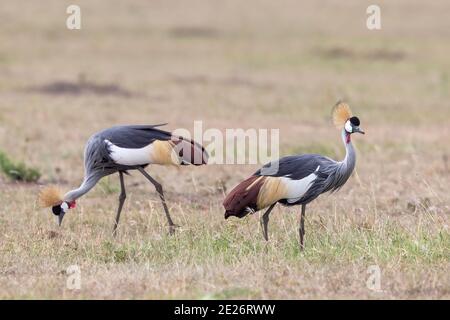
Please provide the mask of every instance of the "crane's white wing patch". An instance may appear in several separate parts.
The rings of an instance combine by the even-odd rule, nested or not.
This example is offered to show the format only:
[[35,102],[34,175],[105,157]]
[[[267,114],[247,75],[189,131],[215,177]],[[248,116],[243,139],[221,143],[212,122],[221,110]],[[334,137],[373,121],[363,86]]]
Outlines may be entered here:
[[287,187],[287,193],[286,198],[288,203],[293,203],[301,199],[309,189],[312,185],[314,181],[317,177],[316,173],[311,173],[311,174],[302,179],[298,180],[294,180],[286,177],[282,177],[284,183]]
[[133,149],[131,148],[126,148],[118,147],[108,140],[104,140],[109,145],[110,155],[114,162],[123,165],[131,166],[140,165],[145,165],[150,163],[150,155],[152,152],[153,147],[152,144],[146,146],[142,148]]

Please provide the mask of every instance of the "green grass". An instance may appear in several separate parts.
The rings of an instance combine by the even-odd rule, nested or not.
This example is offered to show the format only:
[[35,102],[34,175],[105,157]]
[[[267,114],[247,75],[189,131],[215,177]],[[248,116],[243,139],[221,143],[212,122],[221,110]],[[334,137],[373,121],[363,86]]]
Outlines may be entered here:
[[37,170],[39,169],[27,167],[25,163],[21,162],[16,162],[10,159],[4,152],[0,151],[0,168],[3,173],[13,180],[19,181],[30,182],[35,182],[40,179],[41,173]]
[[[305,251],[299,251],[297,228],[294,219],[289,217],[282,223],[290,226],[283,230],[279,221],[269,226],[270,242],[265,242],[258,227],[249,224],[251,219],[235,222],[245,224],[237,228],[233,223],[222,226],[196,225],[195,230],[185,230],[170,237],[163,228],[159,237],[146,240],[143,235],[135,237],[127,235],[125,239],[104,239],[99,245],[93,246],[87,241],[78,242],[72,238],[64,238],[65,245],[59,248],[58,256],[69,257],[73,254],[83,260],[105,263],[143,263],[151,261],[153,266],[169,266],[177,262],[189,264],[207,264],[221,261],[224,266],[231,266],[242,260],[258,257],[294,263],[300,260],[304,262],[320,265],[329,263],[347,265],[355,261],[387,264],[394,260],[399,263],[429,265],[444,263],[450,260],[450,233],[446,230],[440,230],[433,233],[426,229],[415,232],[408,231],[397,224],[381,222],[372,227],[363,227],[352,224],[344,223],[332,230],[328,230],[316,223],[307,223],[306,228],[307,234]],[[40,255],[45,254],[45,248],[37,251]],[[252,229],[250,233],[242,231],[248,227]]]

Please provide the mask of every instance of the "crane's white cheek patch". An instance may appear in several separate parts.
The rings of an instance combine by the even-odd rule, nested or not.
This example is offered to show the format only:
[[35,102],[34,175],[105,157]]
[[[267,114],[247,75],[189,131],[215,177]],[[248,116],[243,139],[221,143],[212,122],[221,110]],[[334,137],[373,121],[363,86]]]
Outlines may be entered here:
[[64,201],[61,205],[61,207],[63,211],[63,212],[67,212],[69,209],[69,207],[67,203],[65,202]]
[[345,129],[348,133],[352,133],[352,126],[349,120],[347,120],[347,122],[345,124]]
[[122,148],[115,145],[106,139],[105,142],[109,145],[110,155],[114,162],[118,164],[130,166],[141,165],[149,164],[150,160],[150,155],[152,150],[152,146],[151,144],[142,148],[135,149],[127,148]]
[[302,179],[298,180],[292,180],[288,178],[282,178],[287,186],[288,193],[286,198],[288,203],[293,203],[301,199],[306,193],[309,189],[317,177],[318,176],[314,173],[313,173]]

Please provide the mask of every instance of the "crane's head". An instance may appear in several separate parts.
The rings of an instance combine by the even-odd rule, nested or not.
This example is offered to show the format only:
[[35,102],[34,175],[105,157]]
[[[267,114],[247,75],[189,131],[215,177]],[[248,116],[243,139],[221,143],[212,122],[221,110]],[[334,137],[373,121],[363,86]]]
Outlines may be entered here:
[[62,221],[64,216],[68,210],[76,207],[76,203],[75,201],[69,202],[64,201],[60,204],[56,205],[52,207],[52,213],[58,217],[58,223],[61,227]]
[[59,188],[54,186],[50,186],[42,190],[39,195],[39,202],[40,206],[44,208],[51,207],[53,214],[58,217],[58,224],[61,225],[64,216],[68,211],[76,206],[76,201],[63,201],[61,192]]
[[358,117],[352,115],[351,110],[347,103],[342,102],[338,102],[333,109],[333,121],[335,125],[338,129],[344,129],[346,134],[349,137],[353,133],[357,133],[366,134],[360,127],[360,121]]
[[365,132],[359,127],[360,123],[359,117],[353,116],[352,117],[348,119],[345,123],[344,128],[345,130],[348,134],[357,133],[365,134]]

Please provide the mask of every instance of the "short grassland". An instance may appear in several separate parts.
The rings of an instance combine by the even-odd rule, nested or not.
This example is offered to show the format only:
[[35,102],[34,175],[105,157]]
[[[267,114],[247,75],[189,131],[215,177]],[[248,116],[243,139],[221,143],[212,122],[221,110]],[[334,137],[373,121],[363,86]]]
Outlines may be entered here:
[[[0,298],[120,298],[269,299],[356,298],[387,299],[450,298],[450,172],[449,41],[448,2],[436,1],[432,7],[419,1],[383,2],[383,30],[370,33],[364,26],[366,1],[327,5],[294,1],[161,2],[79,1],[83,12],[83,29],[77,33],[64,29],[65,3],[56,0],[35,4],[26,12],[18,2],[7,0],[0,17],[5,23],[0,32],[0,151],[16,162],[41,171],[39,183],[13,182],[9,176],[0,173]],[[104,179],[67,214],[60,229],[50,211],[37,208],[36,196],[43,185],[58,184],[66,191],[78,186],[83,176],[82,155],[85,141],[97,130],[117,124],[170,122],[166,129],[192,128],[194,120],[202,120],[204,128],[280,128],[280,154],[284,155],[300,153],[320,153],[340,160],[345,155],[339,135],[330,122],[330,107],[341,98],[348,100],[368,134],[354,138],[358,153],[356,172],[337,194],[324,195],[307,207],[305,252],[298,248],[298,223],[300,208],[275,208],[269,224],[269,242],[264,241],[259,223],[260,212],[242,219],[223,220],[222,201],[226,192],[258,168],[254,165],[217,165],[179,168],[149,167],[147,171],[164,184],[171,215],[180,228],[170,237],[159,199],[151,186],[137,172],[126,178],[128,196],[116,238],[111,235],[120,186],[117,175]],[[82,273],[80,290],[67,288],[67,268],[76,264]],[[379,292],[366,285],[374,265],[381,271]]]

